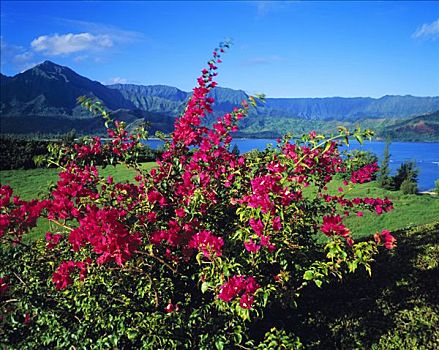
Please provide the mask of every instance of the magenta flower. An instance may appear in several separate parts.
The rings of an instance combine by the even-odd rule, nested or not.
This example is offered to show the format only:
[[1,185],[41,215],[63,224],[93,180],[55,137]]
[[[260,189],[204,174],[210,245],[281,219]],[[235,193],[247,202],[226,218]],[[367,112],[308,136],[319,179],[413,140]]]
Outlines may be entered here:
[[189,242],[188,247],[198,249],[202,251],[205,257],[210,258],[214,255],[218,257],[222,255],[221,251],[224,243],[223,238],[214,236],[210,231],[202,231],[195,234]]

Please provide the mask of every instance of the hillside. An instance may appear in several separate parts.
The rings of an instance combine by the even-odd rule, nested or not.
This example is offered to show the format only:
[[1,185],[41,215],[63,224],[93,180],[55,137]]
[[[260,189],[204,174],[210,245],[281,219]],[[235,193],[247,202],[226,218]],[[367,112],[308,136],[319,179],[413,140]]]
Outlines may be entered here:
[[392,139],[396,139],[408,141],[439,141],[439,111],[434,112],[434,113],[423,115],[403,121],[391,126],[386,127],[382,133],[384,137],[388,136]]
[[110,89],[98,82],[93,81],[78,74],[69,68],[55,64],[49,60],[13,77],[3,79],[1,95],[1,112],[2,116],[14,117],[23,117],[42,116],[59,117],[63,116],[70,117],[90,117],[78,107],[76,101],[77,97],[83,95],[100,99],[108,108],[113,109],[123,108],[132,109],[134,108],[133,104],[126,100],[119,91]]
[[[0,103],[0,124],[2,133],[54,133],[65,132],[74,128],[80,133],[103,133],[103,123],[76,104],[76,98],[83,95],[99,99],[116,116],[135,126],[144,121],[151,123],[151,134],[157,130],[168,132],[172,131],[175,117],[181,114],[191,93],[183,91],[175,87],[162,85],[142,85],[126,84],[104,85],[80,75],[69,68],[47,61],[12,77],[0,75],[1,90]],[[241,131],[237,135],[249,137],[276,137],[288,132],[299,134],[313,130],[324,132],[333,132],[338,125],[352,127],[358,124],[375,129],[379,135],[389,135],[393,138],[402,138],[413,140],[439,140],[439,134],[436,121],[431,118],[417,120],[417,116],[430,114],[439,110],[439,97],[385,96],[378,99],[367,97],[344,98],[340,97],[320,98],[267,98],[265,104],[259,104],[241,124]],[[211,96],[215,99],[213,115],[207,117],[208,124],[216,117],[230,111],[249,96],[243,91],[219,87],[211,91]]]

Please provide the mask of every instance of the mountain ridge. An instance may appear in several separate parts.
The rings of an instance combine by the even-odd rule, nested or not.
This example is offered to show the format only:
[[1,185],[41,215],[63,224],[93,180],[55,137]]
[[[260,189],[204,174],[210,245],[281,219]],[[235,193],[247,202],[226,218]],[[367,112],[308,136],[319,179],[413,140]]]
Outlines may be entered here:
[[[122,116],[128,122],[138,123],[140,119],[151,121],[167,132],[172,129],[173,119],[183,112],[187,101],[192,93],[167,85],[153,85],[119,84],[105,85],[80,75],[68,67],[59,65],[50,61],[46,61],[12,77],[0,74],[1,89],[0,110],[2,131],[13,132],[20,132],[20,125],[33,118],[33,123],[38,127],[37,119],[43,122],[45,117],[57,118],[61,120],[76,120],[84,119],[92,121],[94,116],[77,105],[76,98],[83,95],[98,99],[117,116]],[[298,123],[317,125],[333,121],[344,123],[358,123],[366,120],[385,119],[394,124],[399,120],[439,111],[439,96],[420,97],[409,95],[386,95],[379,98],[365,97],[355,97],[267,98],[265,104],[258,103],[257,107],[251,110],[250,116],[243,121],[241,127],[256,132],[260,124],[260,130],[265,128],[267,132],[273,132],[268,128],[284,122],[292,127]],[[236,90],[225,87],[217,87],[209,94],[215,99],[213,115],[206,117],[208,123],[239,105],[243,99],[248,99],[248,94],[242,90]],[[87,132],[86,122],[80,128]],[[18,119],[11,122],[11,118]]]

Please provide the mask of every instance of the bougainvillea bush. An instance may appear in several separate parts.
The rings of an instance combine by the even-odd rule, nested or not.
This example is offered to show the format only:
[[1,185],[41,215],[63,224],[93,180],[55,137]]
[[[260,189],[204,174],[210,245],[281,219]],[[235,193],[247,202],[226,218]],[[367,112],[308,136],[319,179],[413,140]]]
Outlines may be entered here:
[[[217,66],[229,44],[223,43],[213,51],[213,57],[203,71],[184,112],[175,122],[175,129],[157,166],[146,173],[136,162],[144,133],[129,135],[123,123],[112,122],[101,105],[84,98],[81,104],[106,118],[111,142],[105,143],[98,138],[90,138],[78,146],[53,148],[50,164],[57,163],[60,168],[59,179],[45,200],[21,201],[8,186],[1,186],[0,238],[2,242],[0,276],[2,310],[0,338],[6,346],[18,348],[195,348],[199,349],[246,348],[301,348],[300,339],[268,321],[270,310],[276,307],[292,313],[301,296],[312,284],[324,288],[325,282],[361,268],[371,271],[371,263],[380,246],[391,249],[396,243],[389,231],[371,232],[371,240],[355,241],[343,221],[349,215],[361,215],[366,209],[380,215],[392,209],[389,199],[373,198],[346,199],[344,195],[353,184],[370,181],[377,170],[376,164],[366,165],[354,171],[336,195],[328,193],[326,186],[335,175],[351,169],[339,152],[339,146],[353,136],[359,139],[370,136],[371,132],[357,130],[351,134],[345,128],[328,138],[312,133],[292,142],[288,136],[278,141],[277,147],[240,156],[231,151],[232,133],[237,130],[238,122],[256,102],[253,97],[219,119],[208,128],[202,118],[211,113],[214,101],[208,94],[214,88]],[[133,181],[121,183],[100,176],[96,163],[107,165],[125,164],[138,170]],[[49,219],[52,228],[42,240],[27,244],[22,238],[37,222],[39,218]],[[325,245],[315,243],[320,235],[327,237]]]

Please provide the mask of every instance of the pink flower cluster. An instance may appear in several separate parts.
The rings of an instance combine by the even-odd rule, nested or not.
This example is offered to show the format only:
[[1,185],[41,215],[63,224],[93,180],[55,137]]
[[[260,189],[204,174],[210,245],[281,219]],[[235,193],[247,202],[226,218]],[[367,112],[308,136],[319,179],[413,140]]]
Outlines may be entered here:
[[301,196],[300,192],[298,193],[291,192],[289,188],[281,185],[280,183],[282,176],[276,173],[272,174],[258,176],[251,180],[251,193],[244,196],[240,201],[240,203],[245,204],[253,208],[261,208],[261,212],[265,213],[269,212],[274,214],[276,208],[276,204],[287,206],[294,200],[298,200]]
[[338,215],[334,215],[336,216],[324,216],[323,219],[323,223],[321,227],[321,231],[326,235],[328,236],[337,235],[342,237],[345,238],[348,244],[351,245],[353,244],[353,240],[350,236],[350,232],[348,228],[344,226],[342,222],[342,218]]
[[27,232],[32,228],[36,226],[37,220],[40,216],[42,211],[47,205],[47,201],[37,201],[39,200],[23,201],[18,196],[12,197],[13,191],[11,187],[6,185],[7,186],[0,186],[0,239],[6,235],[15,243],[21,242],[22,235]]
[[[270,242],[270,238],[268,235],[264,235],[264,226],[261,219],[255,220],[254,218],[250,218],[249,223],[251,227],[257,236],[259,240],[259,244],[251,239],[248,241],[244,242],[244,246],[246,250],[252,253],[255,253],[260,250],[261,247],[266,247],[270,253],[275,251],[276,247],[273,243]],[[272,226],[274,231],[280,230],[281,226],[280,219],[278,216],[273,219]]]
[[254,300],[254,294],[260,287],[253,276],[244,277],[246,276],[232,276],[225,284],[221,286],[220,291],[218,298],[226,302],[229,302],[237,296],[241,294],[240,301],[240,307],[244,309],[249,309],[252,307]]
[[210,231],[202,231],[193,235],[188,245],[188,247],[201,250],[206,258],[210,258],[213,256],[219,256],[223,255],[221,251],[224,244],[223,238],[214,236]]
[[46,242],[47,242],[46,247],[51,250],[52,249],[57,245],[58,245],[61,240],[63,236],[62,234],[52,234],[51,232],[47,232],[45,236]]
[[81,262],[67,261],[63,261],[53,275],[52,280],[55,285],[56,289],[60,290],[64,289],[68,287],[68,285],[72,284],[73,282],[71,275],[75,270],[76,268],[79,269],[79,277],[81,281],[85,279],[87,272],[87,266],[90,262],[89,260]]
[[384,244],[385,248],[389,249],[389,250],[394,248],[396,245],[396,239],[391,235],[390,231],[386,230],[382,230],[382,232],[380,233],[376,233],[374,236],[375,241],[379,244],[382,243]]
[[356,206],[362,206],[372,211],[375,211],[377,215],[381,215],[384,212],[389,212],[393,209],[393,205],[392,201],[388,198],[372,198],[368,197],[362,198],[357,197],[352,199],[348,199],[343,196],[332,196],[328,194],[321,195],[325,202],[329,203],[330,202],[334,202],[345,208],[352,208]]
[[71,163],[67,166],[65,171],[59,173],[59,179],[57,183],[57,187],[51,193],[52,198],[48,204],[48,219],[54,219],[61,220],[77,218],[80,216],[80,212],[77,207],[77,203],[79,203],[81,198],[86,198],[95,199],[99,198],[99,194],[96,188],[99,180],[99,176],[97,168],[93,166],[80,167],[73,163]]
[[112,139],[111,141],[111,145],[109,148],[110,152],[118,156],[122,157],[130,150],[136,147],[140,142],[139,138],[135,135],[129,135],[125,129],[119,121],[114,121],[115,129],[108,128],[107,131],[108,136]]
[[74,144],[74,149],[77,153],[77,157],[80,159],[95,155],[98,155],[102,153],[102,143],[100,138],[98,137],[94,137],[93,139],[93,143],[89,145],[87,144],[79,145],[81,144]]
[[369,182],[371,181],[378,170],[378,165],[375,161],[375,163],[369,164],[357,170],[352,172],[351,177],[351,182],[354,183],[362,183]]
[[141,237],[138,232],[130,233],[128,226],[124,224],[127,215],[126,211],[113,208],[108,208],[100,209],[94,206],[89,206],[85,215],[79,221],[79,227],[71,231],[69,237],[69,241],[72,245],[73,249],[77,251],[86,244],[90,244],[94,252],[99,255],[96,261],[98,264],[102,264],[113,261],[118,265],[122,266],[124,262],[130,259],[135,252],[137,248],[141,243]]
[[282,152],[286,157],[294,162],[294,172],[300,181],[313,175],[316,175],[324,177],[326,183],[330,181],[333,175],[337,173],[344,172],[346,169],[343,164],[343,160],[340,155],[336,142],[331,141],[328,148],[319,147],[312,149],[306,145],[294,145],[287,142],[281,146]]

